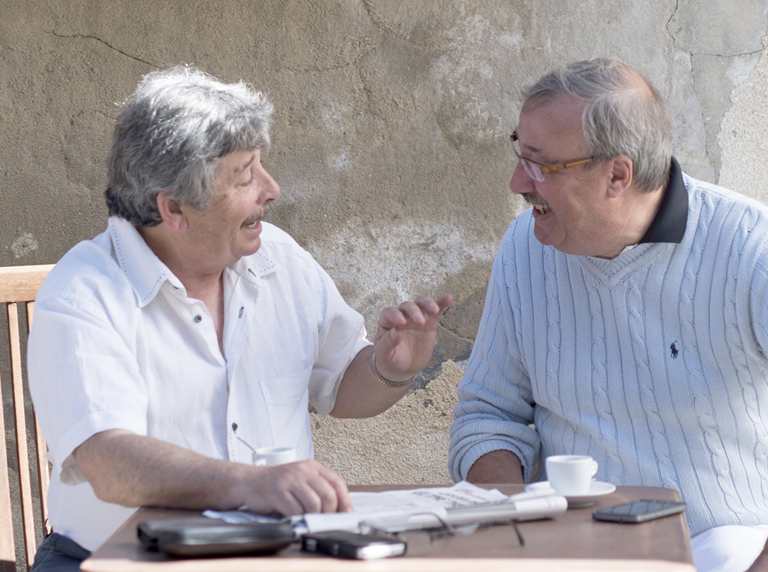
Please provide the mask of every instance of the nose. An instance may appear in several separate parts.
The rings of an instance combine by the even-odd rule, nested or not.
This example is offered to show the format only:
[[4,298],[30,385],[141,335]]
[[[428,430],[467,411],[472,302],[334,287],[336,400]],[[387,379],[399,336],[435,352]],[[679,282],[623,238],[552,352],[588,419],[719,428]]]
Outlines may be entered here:
[[513,193],[522,194],[530,193],[534,191],[534,181],[525,171],[521,163],[518,162],[516,166],[510,181],[510,189]]
[[261,191],[258,199],[260,203],[265,203],[269,201],[277,199],[281,193],[281,189],[278,183],[267,170],[262,167]]

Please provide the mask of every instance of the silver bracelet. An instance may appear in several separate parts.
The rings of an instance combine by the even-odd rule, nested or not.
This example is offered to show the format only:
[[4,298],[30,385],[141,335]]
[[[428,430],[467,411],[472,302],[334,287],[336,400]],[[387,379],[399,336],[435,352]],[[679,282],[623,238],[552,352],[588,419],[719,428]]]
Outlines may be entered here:
[[416,376],[412,377],[411,379],[399,382],[395,382],[387,379],[381,375],[376,366],[376,359],[375,352],[372,353],[371,365],[372,371],[377,380],[384,385],[388,387],[395,388],[401,388],[410,385],[414,380]]

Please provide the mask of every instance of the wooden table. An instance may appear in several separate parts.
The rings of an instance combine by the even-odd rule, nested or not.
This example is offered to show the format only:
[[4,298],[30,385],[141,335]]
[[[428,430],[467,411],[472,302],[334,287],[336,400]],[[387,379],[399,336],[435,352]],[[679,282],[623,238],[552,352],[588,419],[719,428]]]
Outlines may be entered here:
[[[414,571],[465,572],[474,568],[478,572],[511,571],[520,572],[549,570],[566,571],[623,571],[694,572],[688,528],[684,516],[679,514],[640,524],[618,524],[594,521],[590,515],[594,510],[644,498],[679,501],[679,494],[674,490],[646,487],[618,487],[615,492],[603,497],[592,507],[571,509],[556,519],[525,522],[518,525],[526,544],[521,546],[512,526],[496,526],[468,535],[460,535],[433,540],[424,532],[406,533],[407,557],[367,561],[350,561],[302,553],[296,543],[274,556],[244,558],[173,560],[163,555],[143,550],[136,539],[136,525],[141,521],[162,518],[175,518],[199,513],[187,511],[142,508],[81,566],[87,572],[190,572],[207,571],[238,572],[250,571],[269,572],[333,572],[340,571],[399,572]],[[524,490],[521,485],[499,485],[494,487],[508,495]],[[352,491],[372,491],[400,487],[373,487],[352,487]]]

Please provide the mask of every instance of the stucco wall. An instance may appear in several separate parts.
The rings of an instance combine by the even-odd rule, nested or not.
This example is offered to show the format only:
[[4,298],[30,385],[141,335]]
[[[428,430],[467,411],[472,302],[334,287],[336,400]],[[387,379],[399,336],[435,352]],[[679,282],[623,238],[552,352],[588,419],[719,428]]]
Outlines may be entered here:
[[457,305],[445,315],[435,358],[414,393],[382,418],[356,423],[314,418],[318,455],[353,482],[446,482],[446,435],[454,389],[471,346],[494,253],[506,227],[523,206],[507,189],[513,163],[507,138],[517,122],[519,87],[567,61],[598,56],[619,57],[640,70],[666,94],[674,113],[676,154],[689,174],[723,184],[768,201],[765,134],[768,127],[768,46],[765,42],[767,0],[592,0],[585,2],[502,0],[227,0],[184,0],[112,2],[92,0],[0,0],[0,266],[55,262],[72,244],[103,231],[107,217],[103,199],[106,154],[117,107],[145,72],[175,64],[191,63],[226,81],[243,79],[269,94],[277,109],[273,149],[264,161],[283,187],[283,195],[269,216],[306,246],[332,275],[348,301],[364,314],[371,334],[380,308],[422,294],[454,293]]

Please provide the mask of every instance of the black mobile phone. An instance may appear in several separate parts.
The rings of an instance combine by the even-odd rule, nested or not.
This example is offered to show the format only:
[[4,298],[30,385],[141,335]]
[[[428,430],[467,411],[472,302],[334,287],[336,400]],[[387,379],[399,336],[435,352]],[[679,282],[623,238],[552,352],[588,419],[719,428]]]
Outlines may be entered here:
[[390,557],[403,556],[406,551],[406,543],[402,540],[344,531],[328,531],[302,535],[302,551],[325,554],[339,558],[367,560]]
[[638,523],[682,512],[686,509],[686,504],[682,502],[654,500],[645,499],[602,509],[593,512],[593,518],[597,520],[606,521],[628,523]]

